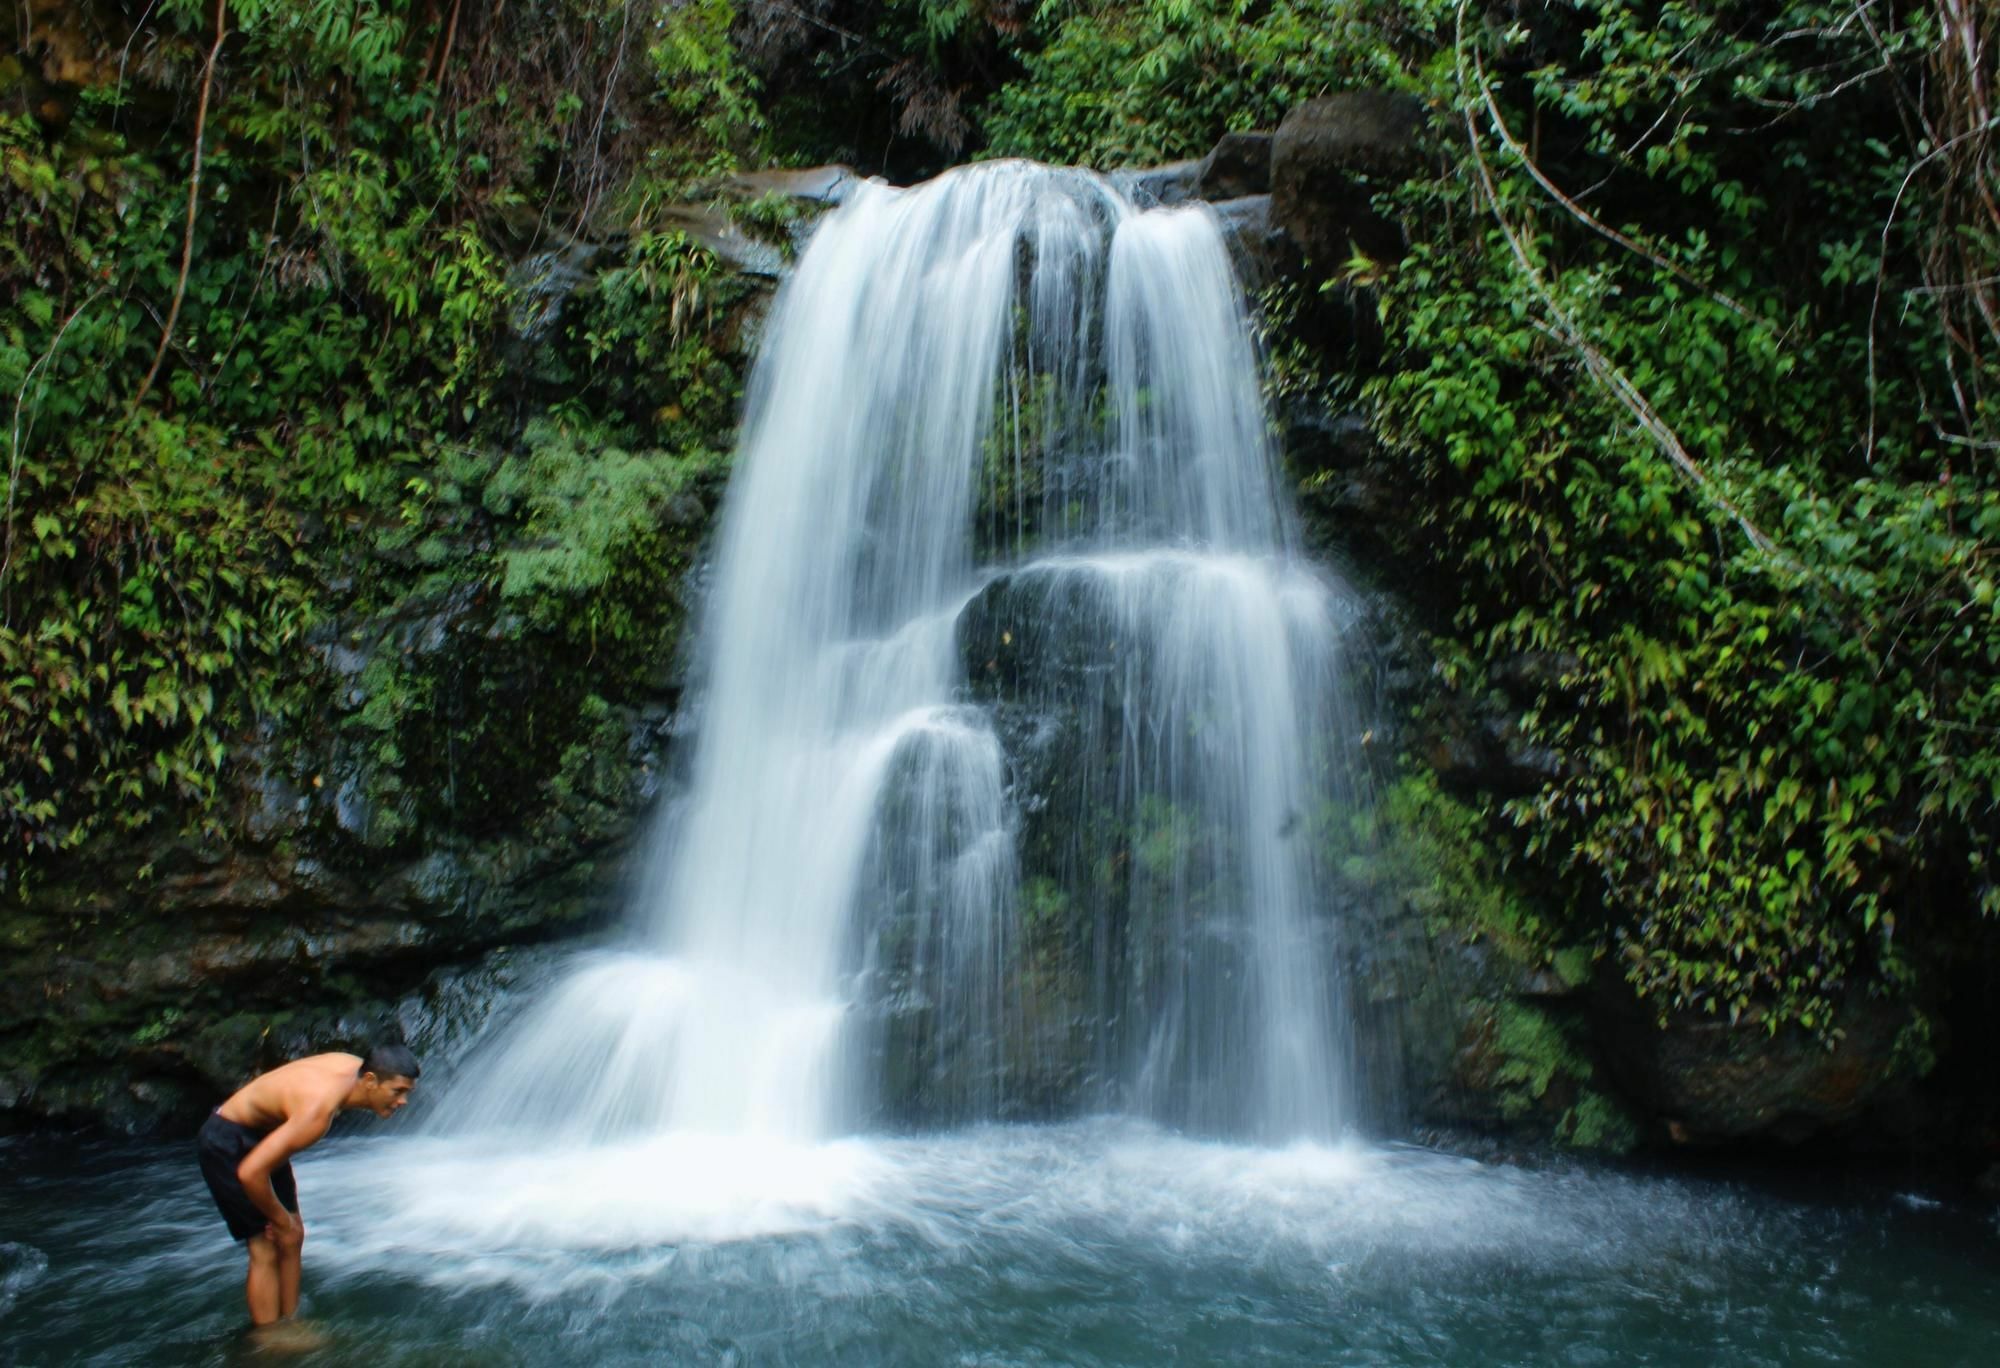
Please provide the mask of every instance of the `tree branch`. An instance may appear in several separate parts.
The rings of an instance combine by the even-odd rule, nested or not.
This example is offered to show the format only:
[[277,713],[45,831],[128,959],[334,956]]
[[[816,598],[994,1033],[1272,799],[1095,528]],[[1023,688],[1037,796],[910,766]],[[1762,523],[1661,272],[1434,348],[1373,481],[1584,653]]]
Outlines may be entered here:
[[1763,321],[1738,301],[1695,277],[1687,270],[1595,217],[1553,183],[1511,131],[1500,110],[1476,52],[1473,59],[1479,91],[1496,135],[1548,195],[1591,230],[1670,273],[1747,321]]
[[215,0],[215,36],[205,63],[199,95],[182,256],[171,305],[153,361],[127,413],[128,423],[135,417],[149,392],[165,358],[183,301],[190,268],[199,199],[206,117],[210,102],[214,72],[226,34],[227,0]]
[[443,40],[442,51],[437,60],[435,76],[435,86],[441,93],[446,71],[455,41],[461,10],[461,0],[452,0],[448,24]]
[[[1797,566],[1708,476],[1633,382],[1601,351],[1593,345],[1554,297],[1502,209],[1498,189],[1482,149],[1477,125],[1469,107],[1462,116],[1474,165],[1494,219],[1525,278],[1553,319],[1553,326],[1543,329],[1578,355],[1591,375],[1628,411],[1690,485],[1731,518],[1755,547]],[[1467,49],[1463,31],[1465,0],[1459,5],[1456,53],[1461,90],[1472,85],[1465,61]],[[1477,83],[1490,109],[1493,99],[1481,68]]]

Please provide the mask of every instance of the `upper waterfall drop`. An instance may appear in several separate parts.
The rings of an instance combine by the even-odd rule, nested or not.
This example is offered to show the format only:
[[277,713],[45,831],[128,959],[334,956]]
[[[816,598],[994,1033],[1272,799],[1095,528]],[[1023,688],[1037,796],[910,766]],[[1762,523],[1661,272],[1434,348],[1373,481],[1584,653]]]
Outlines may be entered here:
[[[1033,842],[1038,890],[1054,876],[1093,925],[1090,983],[1081,1099],[1211,1131],[1331,1136],[1348,1118],[1331,933],[1311,829],[1340,779],[1337,657],[1344,603],[1330,579],[1295,558],[1240,293],[1216,219],[1204,207],[1143,212],[1107,180],[1086,172],[1003,161],[961,169],[907,190],[869,182],[821,224],[775,303],[752,380],[698,653],[694,739],[685,798],[663,819],[631,952],[587,959],[484,1051],[453,1098],[458,1123],[594,1141],[669,1131],[813,1140],[865,1122],[877,1106],[884,1067],[926,1082],[933,1117],[989,1118],[1038,1105],[1021,1099],[1048,1046],[1034,1018],[1051,952],[1022,918],[1023,833],[1052,808],[995,722],[1032,712],[1077,750],[1050,782],[1087,820]],[[980,517],[1007,523],[996,542],[1019,563],[981,566]],[[1032,642],[1046,668],[995,682]]]

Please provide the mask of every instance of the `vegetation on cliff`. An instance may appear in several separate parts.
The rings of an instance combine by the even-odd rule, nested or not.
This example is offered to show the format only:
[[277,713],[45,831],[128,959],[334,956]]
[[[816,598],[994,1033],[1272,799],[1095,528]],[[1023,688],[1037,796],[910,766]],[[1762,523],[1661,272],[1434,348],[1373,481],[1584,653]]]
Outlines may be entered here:
[[[625,7],[578,2],[522,7],[240,0],[11,7],[0,172],[10,232],[0,270],[0,386],[10,398],[0,630],[0,871],[11,886],[30,876],[37,852],[73,847],[102,829],[212,818],[232,751],[258,722],[318,716],[331,688],[305,635],[337,615],[393,616],[434,607],[459,586],[495,592],[512,610],[501,631],[554,633],[595,668],[548,681],[536,759],[560,755],[586,695],[653,674],[671,650],[678,602],[656,590],[692,545],[661,532],[662,513],[692,470],[713,474],[733,412],[738,375],[722,325],[739,292],[707,251],[646,217],[657,198],[755,139],[756,113],[732,83],[725,4],[665,6],[654,24]],[[458,746],[537,735],[534,718],[474,718]],[[589,292],[563,253],[586,237],[612,246]],[[605,453],[588,476],[559,467],[564,444]],[[534,769],[492,778],[495,792],[533,790]],[[579,512],[577,479],[606,495]]]

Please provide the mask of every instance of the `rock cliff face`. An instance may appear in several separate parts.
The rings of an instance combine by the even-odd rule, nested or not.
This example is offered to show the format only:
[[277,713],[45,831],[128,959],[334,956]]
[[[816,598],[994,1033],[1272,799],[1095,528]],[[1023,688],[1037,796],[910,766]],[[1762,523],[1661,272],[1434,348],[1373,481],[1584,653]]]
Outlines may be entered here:
[[[386,1023],[439,1043],[480,1014],[510,968],[473,969],[492,949],[573,935],[602,924],[617,911],[667,776],[680,689],[678,639],[701,588],[701,548],[723,478],[705,471],[652,509],[676,549],[660,578],[605,590],[652,600],[657,658],[604,680],[572,638],[526,625],[487,581],[449,584],[327,622],[311,640],[315,726],[244,738],[234,812],[202,838],[125,837],[79,852],[0,909],[0,1128],[97,1123],[132,1132],[185,1125],[246,1074],[305,1049],[360,1043]],[[1895,1081],[1903,1013],[1858,1001],[1836,1048],[1712,1020],[1659,1024],[1630,1000],[1613,966],[1509,932],[1529,915],[1495,903],[1534,899],[1533,877],[1448,839],[1452,796],[1527,792],[1563,762],[1518,743],[1512,724],[1545,660],[1504,661],[1494,677],[1524,681],[1520,697],[1459,698],[1439,684],[1422,623],[1449,608],[1449,587],[1399,583],[1387,561],[1398,506],[1396,473],[1358,416],[1291,402],[1281,414],[1285,451],[1316,547],[1367,587],[1374,753],[1413,755],[1427,774],[1417,789],[1382,766],[1383,789],[1419,797],[1343,837],[1341,890],[1363,1083],[1384,1130],[1478,1127],[1584,1143],[1794,1141],[1833,1131],[1864,1142],[1908,1139],[1913,1093]],[[1419,111],[1390,96],[1314,101],[1271,135],[1231,135],[1205,159],[1139,174],[1135,188],[1158,201],[1216,200],[1251,283],[1283,283],[1312,262],[1394,258],[1401,236],[1368,208],[1361,182],[1410,158]],[[1078,900],[1034,859],[1091,814],[1042,803],[1026,817],[1024,1018],[1028,1074],[991,1083],[1031,1115],[1060,1111],[1088,1096],[1106,1025],[1092,1015],[1093,950]],[[1057,658],[1001,579],[969,611],[960,633],[974,689],[994,705],[1025,790],[1038,791],[1034,765],[1062,763],[1061,720],[1010,701],[1010,671],[1085,672],[1090,662]],[[925,1055],[923,1022],[889,1013],[890,1114],[938,1120],[967,1089],[952,1060]],[[751,301],[726,325],[747,339],[785,250],[709,204],[675,209],[675,224],[734,263]],[[1372,303],[1359,285],[1317,297],[1297,326],[1331,369],[1373,358]],[[612,243],[523,265],[541,284],[518,327],[529,368],[536,331],[618,257]],[[736,196],[789,199],[794,219],[838,199],[851,172],[830,169],[744,178]]]
[[[0,1125],[102,1123],[133,1131],[186,1122],[246,1074],[302,1050],[362,1042],[394,1017],[394,1004],[440,966],[460,964],[493,946],[568,934],[598,923],[614,910],[644,813],[658,788],[675,685],[616,707],[600,702],[579,743],[548,772],[510,775],[525,791],[512,820],[483,830],[423,818],[397,769],[403,757],[361,741],[347,721],[400,683],[370,666],[386,651],[410,671],[480,669],[480,705],[532,717],[541,668],[531,640],[503,663],[481,659],[491,608],[466,595],[415,621],[342,623],[322,635],[326,724],[305,736],[268,734],[239,755],[236,820],[208,838],[127,839],[88,847],[0,913],[8,970],[0,979]],[[445,717],[416,716],[397,729],[404,745],[450,744]]]

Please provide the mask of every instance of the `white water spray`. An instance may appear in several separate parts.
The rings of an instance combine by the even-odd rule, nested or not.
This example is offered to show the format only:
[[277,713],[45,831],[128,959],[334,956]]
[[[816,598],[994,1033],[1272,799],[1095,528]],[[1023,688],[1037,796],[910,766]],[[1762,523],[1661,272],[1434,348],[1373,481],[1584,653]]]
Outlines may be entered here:
[[[752,384],[705,623],[688,797],[663,826],[634,950],[585,958],[481,1054],[445,1109],[455,1132],[513,1130],[582,1145],[685,1134],[806,1143],[850,1128],[877,1102],[880,1042],[866,1027],[883,959],[900,955],[941,1059],[963,1075],[961,1113],[991,1116],[1003,1103],[1023,1009],[1018,852],[1022,797],[984,695],[963,669],[973,601],[1044,614],[1047,633],[1109,635],[1109,667],[1083,695],[1028,684],[1023,697],[1058,710],[1115,783],[1076,782],[1130,844],[1141,813],[1165,813],[1182,836],[1124,884],[1124,906],[1089,906],[1147,942],[1096,967],[1116,1029],[1101,1033],[1097,1100],[1216,1131],[1331,1136],[1346,1118],[1322,894],[1306,828],[1326,794],[1340,601],[1324,578],[1293,558],[1240,297],[1216,222],[1205,209],[1142,212],[1101,177],[1013,162],[963,169],[908,191],[870,183],[822,224],[776,304]],[[1014,543],[1047,552],[1008,571],[975,563],[981,501]]]

